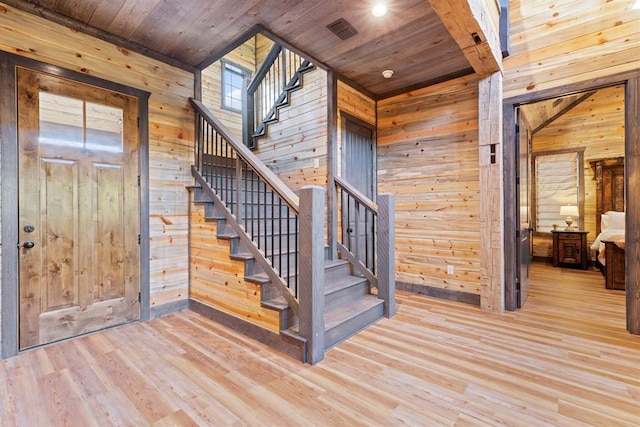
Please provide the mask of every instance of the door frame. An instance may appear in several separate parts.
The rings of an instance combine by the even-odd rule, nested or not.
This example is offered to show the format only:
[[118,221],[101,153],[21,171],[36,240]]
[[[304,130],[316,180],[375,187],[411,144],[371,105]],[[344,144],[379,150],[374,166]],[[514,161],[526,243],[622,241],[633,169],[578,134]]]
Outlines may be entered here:
[[505,309],[512,311],[517,308],[516,287],[515,280],[518,266],[516,262],[516,226],[516,174],[515,163],[518,158],[515,141],[515,108],[521,104],[545,100],[572,93],[582,92],[623,83],[625,90],[625,192],[627,224],[626,233],[626,300],[627,330],[634,334],[640,334],[640,265],[634,261],[640,257],[640,198],[629,199],[628,194],[637,194],[640,186],[640,69],[612,75],[577,83],[573,83],[505,99],[503,103],[504,111],[503,134],[504,196],[504,214]]
[[140,261],[140,320],[148,320],[150,315],[149,218],[149,185],[148,100],[151,93],[82,73],[4,52],[0,52],[0,134],[1,146],[0,179],[2,208],[0,212],[2,244],[1,280],[2,298],[0,309],[2,314],[1,359],[18,354],[19,310],[19,287],[18,212],[18,147],[16,99],[17,95],[16,78],[17,67],[24,67],[40,72],[121,93],[138,98],[139,135],[140,211],[140,245],[139,249]]

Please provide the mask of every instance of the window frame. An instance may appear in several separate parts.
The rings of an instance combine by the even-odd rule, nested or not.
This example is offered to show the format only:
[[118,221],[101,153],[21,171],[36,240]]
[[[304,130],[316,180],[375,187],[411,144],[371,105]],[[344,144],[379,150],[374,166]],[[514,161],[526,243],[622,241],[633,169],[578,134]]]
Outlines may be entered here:
[[[538,228],[538,216],[537,212],[538,206],[538,193],[536,172],[537,158],[550,155],[569,154],[576,154],[577,162],[576,160],[577,190],[576,198],[580,219],[577,230],[584,230],[585,200],[585,161],[584,159],[585,147],[564,149],[535,152],[531,154],[531,203],[531,221],[534,236],[551,236],[551,230],[547,231],[540,231]],[[557,223],[563,231],[566,225],[560,218]]]
[[221,66],[221,86],[220,90],[221,96],[221,108],[225,110],[241,113],[243,112],[243,106],[246,100],[246,94],[241,86],[241,106],[239,109],[227,104],[227,71],[240,76],[243,81],[251,78],[251,72],[246,68],[233,62],[223,59],[220,60]]

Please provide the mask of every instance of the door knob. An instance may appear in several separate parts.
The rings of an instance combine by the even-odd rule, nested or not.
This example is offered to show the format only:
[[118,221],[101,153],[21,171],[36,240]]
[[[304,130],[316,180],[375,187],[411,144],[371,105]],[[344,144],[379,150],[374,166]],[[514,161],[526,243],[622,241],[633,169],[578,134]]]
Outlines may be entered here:
[[23,243],[23,247],[27,249],[33,248],[35,245],[35,243],[31,241],[27,241]]

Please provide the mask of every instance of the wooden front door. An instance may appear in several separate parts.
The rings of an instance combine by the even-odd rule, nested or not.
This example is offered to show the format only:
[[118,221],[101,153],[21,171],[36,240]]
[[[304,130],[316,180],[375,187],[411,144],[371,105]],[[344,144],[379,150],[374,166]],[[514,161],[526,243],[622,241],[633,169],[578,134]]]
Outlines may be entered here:
[[139,294],[140,284],[139,263],[139,146],[137,124],[137,98],[19,67],[17,73],[18,106],[19,234],[19,348],[23,349],[71,337],[139,319],[140,313]]

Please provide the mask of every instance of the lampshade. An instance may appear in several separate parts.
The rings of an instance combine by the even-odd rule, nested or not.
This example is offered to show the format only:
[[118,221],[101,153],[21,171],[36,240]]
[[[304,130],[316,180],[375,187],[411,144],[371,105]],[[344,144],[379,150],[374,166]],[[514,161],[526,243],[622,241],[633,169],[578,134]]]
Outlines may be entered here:
[[566,205],[561,207],[559,215],[562,216],[569,216],[578,217],[579,215],[579,211],[577,206],[573,205]]

